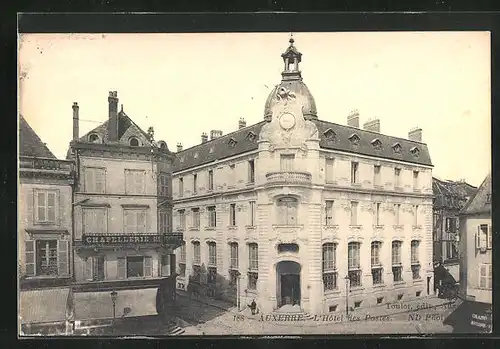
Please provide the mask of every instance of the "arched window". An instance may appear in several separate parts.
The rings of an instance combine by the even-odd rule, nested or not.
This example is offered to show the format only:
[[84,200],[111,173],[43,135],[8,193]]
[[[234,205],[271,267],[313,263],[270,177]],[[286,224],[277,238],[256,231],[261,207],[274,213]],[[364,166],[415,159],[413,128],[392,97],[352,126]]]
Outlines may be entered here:
[[373,284],[381,284],[383,283],[382,272],[382,265],[380,260],[380,256],[382,243],[378,241],[375,241],[371,243],[371,260],[372,278]]
[[100,143],[100,139],[99,135],[92,133],[94,134],[90,134],[88,137],[89,142],[96,143]]
[[402,242],[400,241],[393,241],[392,244],[392,261],[393,281],[395,282],[399,282],[403,281],[402,274],[402,259],[401,255],[402,251],[401,246],[402,248]]
[[129,141],[130,146],[136,147],[139,146],[139,142],[137,138],[131,138]]
[[323,279],[324,291],[328,291],[337,289],[338,285],[338,275],[336,265],[336,252],[337,244],[331,243],[325,243],[322,247],[322,267]]
[[249,267],[248,278],[248,289],[253,290],[257,289],[258,271],[258,245],[255,243],[250,243],[249,245],[248,243],[249,260],[248,269]]
[[179,268],[179,272],[180,276],[185,276],[186,264],[186,250],[185,241],[183,241],[181,247],[180,245],[178,253],[179,259],[178,257],[179,262],[178,264]]
[[193,253],[193,264],[196,265],[200,265],[201,263],[201,257],[200,242],[196,241],[194,241],[193,243],[192,241]]
[[278,224],[289,225],[297,225],[298,202],[296,198],[290,197],[285,197],[277,200],[278,218]]
[[419,249],[420,241],[416,240],[412,240],[411,243],[411,266],[413,278],[415,280],[420,279],[420,266],[419,253]]
[[236,286],[239,273],[238,270],[239,262],[239,258],[238,243],[234,242],[230,242],[232,243],[229,243],[230,254],[229,273],[230,278],[229,282],[231,286]]
[[348,274],[350,281],[350,287],[357,287],[361,286],[361,279],[360,256],[360,243],[356,242],[350,242],[348,245]]

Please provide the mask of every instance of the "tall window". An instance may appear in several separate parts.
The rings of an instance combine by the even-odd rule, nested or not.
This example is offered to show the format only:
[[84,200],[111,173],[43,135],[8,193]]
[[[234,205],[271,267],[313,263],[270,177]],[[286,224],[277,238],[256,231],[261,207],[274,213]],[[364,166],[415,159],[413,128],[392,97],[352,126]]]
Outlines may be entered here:
[[248,243],[249,255],[249,261],[248,284],[248,289],[253,290],[255,290],[257,286],[258,274],[258,245],[255,243],[250,243],[249,245]]
[[201,263],[201,257],[200,242],[196,241],[194,241],[192,242],[193,252],[193,264],[198,265],[202,264]]
[[254,161],[253,159],[248,161],[248,182],[250,183],[254,183],[255,181],[255,166]]
[[376,186],[380,186],[381,184],[381,166],[379,165],[374,165],[374,185]]
[[212,266],[213,267],[217,265],[217,256],[216,243],[214,242],[209,242],[207,243],[208,247],[208,266]]
[[130,170],[126,169],[125,172],[126,194],[145,194],[145,177],[146,179],[145,171],[141,170]]
[[236,165],[233,164],[229,165],[229,181],[228,186],[232,187],[235,186],[236,182],[236,173],[235,166]]
[[397,168],[396,167],[394,171],[395,179],[395,186],[396,188],[400,188],[400,175],[401,169]]
[[326,167],[325,173],[325,177],[326,183],[330,183],[334,182],[334,159],[332,158],[327,158],[325,167]]
[[69,254],[68,241],[64,240],[25,240],[25,268],[26,276],[69,276]]
[[84,279],[91,281],[101,281],[105,280],[105,260],[104,256],[96,256],[87,258],[84,262],[84,268],[83,272],[84,276]]
[[[118,258],[118,273],[119,277],[123,278],[123,274],[125,274],[127,278],[152,277],[152,257],[148,256],[128,256],[124,258],[122,257]],[[125,273],[122,272],[125,271]]]
[[34,198],[35,204],[35,221],[38,223],[55,223],[57,218],[57,212],[58,202],[57,191],[45,191],[35,190],[35,194]]
[[358,213],[358,202],[353,202],[355,201],[351,202],[351,205],[350,210],[351,208],[350,215],[350,224],[351,226],[355,226],[358,225],[358,221],[357,217]]
[[289,225],[293,225],[297,224],[297,219],[298,203],[296,199],[292,197],[286,197],[278,199],[277,204],[279,224]]
[[483,289],[492,289],[492,264],[480,264],[479,267],[479,287]]
[[334,201],[332,200],[328,200],[326,201],[325,212],[325,225],[333,225],[334,223]]
[[400,223],[400,218],[401,204],[396,204],[394,205],[395,215],[395,225],[398,226],[399,226],[401,222]]
[[211,206],[207,207],[209,227],[216,227],[216,207],[214,206]]
[[169,178],[167,173],[161,172],[159,175],[158,179],[159,193],[162,196],[168,196],[168,180]]
[[381,226],[381,216],[380,218],[381,210],[381,203],[376,203],[375,206],[375,225],[377,226]]
[[197,174],[193,174],[193,194],[196,194],[197,192]]
[[255,226],[256,220],[256,203],[255,201],[251,201],[249,202],[250,208],[250,226]]
[[413,188],[414,190],[418,190],[419,188],[419,172],[417,171],[413,171]]
[[236,226],[236,204],[230,204],[229,225],[232,226]]
[[169,210],[165,209],[162,209],[158,211],[158,227],[159,233],[168,233],[172,231],[171,216],[171,214]]
[[37,275],[57,275],[58,270],[57,257],[57,240],[36,240],[37,260]]
[[214,175],[213,170],[209,170],[208,173],[208,190],[211,191],[214,189]]
[[412,271],[413,279],[420,279],[420,270],[419,249],[419,243],[421,243],[417,240],[412,240],[411,243],[411,267]]
[[413,205],[413,222],[414,226],[418,226],[419,224],[419,219],[418,215],[419,205]]
[[294,167],[293,165],[295,156],[292,154],[281,154],[280,159],[280,165],[281,171],[293,171]]
[[106,175],[105,168],[98,168],[86,167],[84,170],[84,188],[85,192],[90,193],[105,193],[105,183]]
[[179,196],[182,197],[184,193],[184,182],[182,177],[181,177],[177,180],[179,181],[178,183],[179,189],[178,187],[179,191]]
[[358,168],[359,164],[356,162],[351,162],[351,183],[353,183],[354,184],[359,182],[359,180],[358,176],[359,176],[358,172]]
[[185,230],[186,226],[186,219],[185,210],[178,210],[179,223],[179,227],[181,230]]
[[327,291],[337,289],[337,281],[338,275],[336,265],[336,249],[337,245],[333,243],[325,243],[322,248],[323,252],[322,263],[323,279],[324,291]]
[[401,250],[402,242],[400,241],[393,241],[392,244],[392,264],[393,280],[394,282],[398,282],[403,281],[402,276],[402,269],[401,254]]
[[487,249],[492,247],[491,234],[490,230],[487,224],[480,224],[482,225],[478,226],[478,231],[476,235],[476,249]]
[[106,208],[83,208],[83,233],[87,234],[92,233],[107,233],[107,212]]
[[184,240],[182,244],[179,248],[179,272],[180,276],[185,276],[186,266],[186,249],[185,242]]
[[146,221],[147,211],[144,209],[125,209],[124,212],[124,221],[125,225],[124,229],[127,234],[134,234],[138,233],[143,234],[147,232],[146,225]]
[[233,242],[229,244],[230,250],[230,263],[229,268],[232,270],[237,270],[238,268],[238,244]]
[[360,243],[354,242],[350,242],[348,245],[348,274],[350,282],[350,287],[357,287],[361,286],[361,279],[360,256]]
[[380,259],[380,252],[382,244],[381,242],[377,241],[371,243],[371,261],[372,277],[372,281],[374,285],[383,283],[382,272],[382,265]]
[[200,213],[199,208],[192,208],[192,224],[193,228],[200,228]]

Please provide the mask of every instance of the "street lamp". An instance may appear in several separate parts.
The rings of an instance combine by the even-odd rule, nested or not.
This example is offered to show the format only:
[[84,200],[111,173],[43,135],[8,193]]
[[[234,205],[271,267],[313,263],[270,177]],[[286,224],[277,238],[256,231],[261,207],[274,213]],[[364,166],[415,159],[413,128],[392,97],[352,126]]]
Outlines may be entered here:
[[346,317],[348,317],[349,311],[349,305],[348,301],[349,287],[350,282],[349,275],[346,275],[344,279],[345,279],[346,283]]
[[115,327],[116,311],[116,307],[117,293],[114,289],[110,294],[113,306],[113,322],[112,327],[114,333]]

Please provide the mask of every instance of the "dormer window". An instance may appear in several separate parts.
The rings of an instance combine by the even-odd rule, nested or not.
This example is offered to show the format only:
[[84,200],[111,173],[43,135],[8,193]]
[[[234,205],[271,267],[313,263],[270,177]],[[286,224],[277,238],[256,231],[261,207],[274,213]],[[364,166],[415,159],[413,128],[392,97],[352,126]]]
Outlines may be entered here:
[[101,140],[98,134],[93,133],[88,136],[88,141],[92,143],[101,143]]
[[167,145],[166,142],[162,141],[161,140],[158,144],[159,148],[163,150],[166,150],[167,149]]
[[375,138],[371,143],[375,150],[381,150],[382,148],[382,142],[377,138]]
[[254,132],[250,131],[247,135],[246,138],[248,141],[253,142],[256,138],[256,134]]
[[418,158],[419,156],[420,150],[416,147],[414,147],[410,149],[411,154],[415,157]]
[[360,137],[355,133],[353,134],[349,137],[350,142],[351,140],[352,145],[356,145],[355,146],[359,145]]
[[324,132],[325,137],[327,141],[332,142],[336,141],[336,133],[330,128]]
[[401,154],[402,150],[402,145],[401,147],[400,143],[394,143],[392,147],[395,154]]
[[131,139],[130,137],[129,144],[130,146],[134,147],[138,147],[139,145],[139,140],[137,138],[133,137]]
[[237,142],[234,138],[230,138],[229,142],[228,143],[229,147],[234,148]]

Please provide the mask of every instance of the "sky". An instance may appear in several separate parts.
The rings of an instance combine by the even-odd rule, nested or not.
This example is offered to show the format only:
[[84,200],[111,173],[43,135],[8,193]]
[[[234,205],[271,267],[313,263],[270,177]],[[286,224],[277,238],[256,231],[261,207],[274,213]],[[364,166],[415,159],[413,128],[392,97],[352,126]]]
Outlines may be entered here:
[[[197,34],[19,34],[19,111],[56,156],[64,159],[72,136],[72,103],[78,102],[80,109],[80,137],[108,118],[108,91],[116,91],[124,110],[145,132],[150,125],[154,127],[156,140],[164,140],[174,152],[179,141],[186,148],[201,143],[201,133],[220,128],[225,134],[237,129],[239,117],[243,117],[249,126],[263,120],[264,104],[272,86],[280,83],[284,65],[280,54],[288,47],[289,33],[205,33]],[[427,143],[434,167],[433,175],[443,179],[460,180],[479,186],[491,167],[491,151],[490,32],[374,32],[302,33],[293,33],[296,48],[303,54],[300,68],[304,81],[315,98],[319,119],[346,125],[350,110],[359,109],[361,125],[369,119],[380,118],[381,133],[406,138],[410,129],[417,126],[423,129],[423,142]]]

